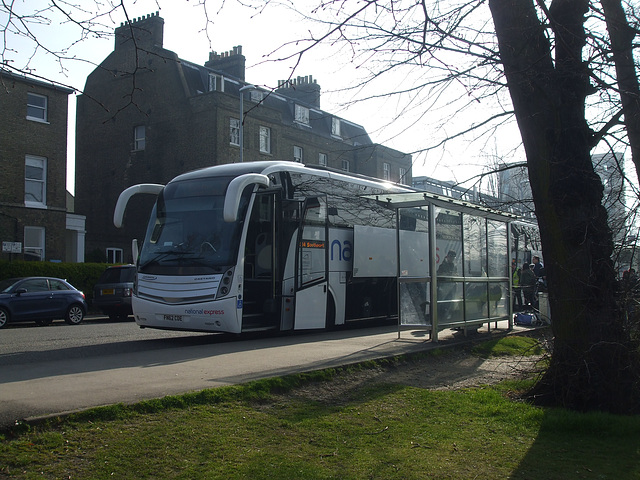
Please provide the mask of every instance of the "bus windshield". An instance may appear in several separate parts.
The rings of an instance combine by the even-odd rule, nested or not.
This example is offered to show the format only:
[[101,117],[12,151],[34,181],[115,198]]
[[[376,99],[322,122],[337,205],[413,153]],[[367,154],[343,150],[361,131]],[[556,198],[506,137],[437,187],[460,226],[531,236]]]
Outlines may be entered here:
[[220,272],[236,263],[239,240],[241,235],[243,220],[251,190],[248,187],[244,193],[238,222],[224,223],[223,216],[224,193],[231,178],[212,177],[208,178],[187,180],[168,184],[160,195],[153,209],[143,244],[140,252],[139,269],[141,273],[172,275],[187,274],[208,274]]

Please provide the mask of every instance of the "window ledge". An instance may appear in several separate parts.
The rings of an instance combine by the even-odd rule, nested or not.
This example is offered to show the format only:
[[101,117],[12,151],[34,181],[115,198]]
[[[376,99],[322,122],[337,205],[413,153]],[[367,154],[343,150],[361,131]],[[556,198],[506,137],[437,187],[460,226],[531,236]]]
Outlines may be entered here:
[[47,209],[48,208],[46,204],[30,202],[24,202],[24,206],[27,208],[43,209]]
[[27,120],[48,125],[50,125],[50,122],[47,121],[40,118],[27,116],[26,117]]

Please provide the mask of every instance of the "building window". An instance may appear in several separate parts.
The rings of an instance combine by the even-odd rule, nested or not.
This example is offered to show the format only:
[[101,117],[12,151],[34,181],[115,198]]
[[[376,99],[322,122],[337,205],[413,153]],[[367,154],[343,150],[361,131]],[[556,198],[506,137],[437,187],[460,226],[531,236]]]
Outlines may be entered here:
[[146,139],[145,137],[146,129],[144,125],[139,125],[134,127],[134,150],[138,151],[141,150],[145,150],[146,144]]
[[404,168],[400,167],[399,170],[399,183],[407,185],[408,178],[407,177],[407,170]]
[[43,122],[47,122],[48,114],[48,100],[46,96],[40,95],[33,93],[27,93],[27,119],[32,120]]
[[340,119],[335,117],[332,117],[332,127],[331,134],[335,136],[341,136],[341,127],[340,129],[341,124]]
[[240,121],[235,118],[230,118],[230,144],[238,146],[240,145]]
[[123,263],[123,250],[119,248],[114,248],[110,247],[106,249],[107,260],[107,263]]
[[294,161],[298,163],[302,163],[303,161],[303,148],[299,146],[294,146],[293,149],[293,153]]
[[25,195],[24,200],[26,206],[35,206],[40,207],[46,205],[46,158],[27,155],[25,158]]
[[296,104],[295,107],[295,121],[301,123],[308,125],[309,123],[309,109],[306,107]]
[[264,94],[262,91],[258,90],[251,90],[250,93],[250,100],[256,103],[261,103],[264,99]]
[[44,261],[45,235],[45,230],[43,227],[25,226],[24,229],[24,256],[25,260],[38,261]]
[[388,181],[390,181],[390,164],[388,163],[383,163],[383,180]]
[[222,76],[211,73],[209,74],[208,87],[208,91],[219,91],[224,92],[224,79]]
[[327,167],[327,154],[323,153],[319,153],[318,162],[319,165]]
[[342,160],[342,170],[347,171],[347,172],[350,171],[350,162],[347,160]]
[[271,130],[269,127],[261,126],[259,132],[260,138],[260,153],[271,153]]

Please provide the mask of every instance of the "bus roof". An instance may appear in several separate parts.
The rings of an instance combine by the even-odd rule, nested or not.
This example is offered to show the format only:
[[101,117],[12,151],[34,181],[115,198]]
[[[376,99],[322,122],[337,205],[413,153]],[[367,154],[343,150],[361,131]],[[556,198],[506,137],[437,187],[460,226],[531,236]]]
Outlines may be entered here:
[[210,177],[226,176],[235,177],[247,174],[256,173],[264,175],[268,175],[280,172],[293,172],[304,173],[368,186],[391,192],[416,192],[413,188],[362,175],[336,170],[325,167],[312,167],[288,161],[257,161],[250,162],[225,164],[207,167],[182,174],[174,178],[171,182]]

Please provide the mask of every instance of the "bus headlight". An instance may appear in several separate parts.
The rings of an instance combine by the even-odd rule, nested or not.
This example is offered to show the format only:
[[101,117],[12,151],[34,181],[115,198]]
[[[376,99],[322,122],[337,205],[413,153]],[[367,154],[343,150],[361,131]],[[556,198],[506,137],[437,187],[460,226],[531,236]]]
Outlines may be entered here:
[[220,285],[217,296],[220,297],[227,296],[225,295],[229,294],[230,288],[233,278],[234,269],[231,268],[226,271],[221,280]]

